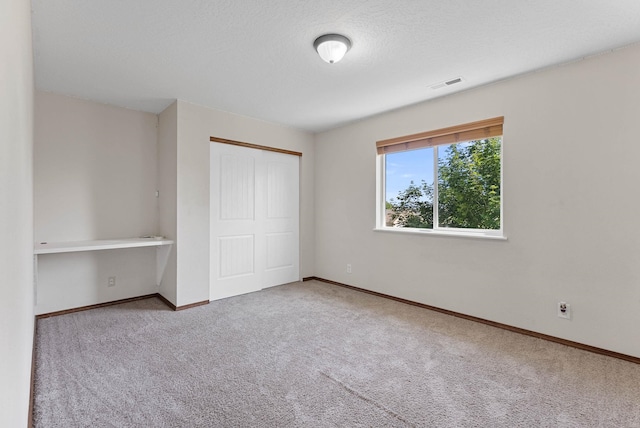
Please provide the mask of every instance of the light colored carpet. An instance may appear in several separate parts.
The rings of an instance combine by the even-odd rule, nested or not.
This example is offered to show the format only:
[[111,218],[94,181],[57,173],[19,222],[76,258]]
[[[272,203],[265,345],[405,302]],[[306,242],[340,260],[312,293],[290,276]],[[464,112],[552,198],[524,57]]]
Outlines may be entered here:
[[332,285],[311,281],[278,287],[174,313],[156,298],[50,318],[38,320],[35,404],[35,427],[512,427],[640,427],[640,365],[566,347]]

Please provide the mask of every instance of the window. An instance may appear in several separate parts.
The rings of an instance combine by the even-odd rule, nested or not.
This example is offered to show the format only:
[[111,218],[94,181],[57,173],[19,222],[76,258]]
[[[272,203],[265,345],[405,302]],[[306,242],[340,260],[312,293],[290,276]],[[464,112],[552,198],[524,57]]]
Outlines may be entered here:
[[378,229],[400,231],[430,232],[477,236],[502,237],[502,139],[503,117],[377,142],[379,163],[378,174]]

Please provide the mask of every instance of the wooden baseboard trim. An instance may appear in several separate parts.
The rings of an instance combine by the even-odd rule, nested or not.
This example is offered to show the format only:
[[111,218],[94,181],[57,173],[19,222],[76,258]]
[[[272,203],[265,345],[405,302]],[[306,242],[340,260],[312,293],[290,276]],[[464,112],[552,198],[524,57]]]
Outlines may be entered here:
[[623,360],[640,365],[640,358],[596,347],[532,331],[469,315],[432,306],[389,295],[369,290],[314,276],[302,279],[304,281],[315,280],[365,293],[430,310],[487,325],[525,335],[541,339],[579,349],[598,354]]
[[207,305],[210,303],[209,300],[205,300],[207,301],[203,301],[190,304],[177,307],[176,307],[175,311],[180,311],[197,307]]
[[176,312],[177,308],[175,305],[162,295],[158,293],[157,296],[157,297],[171,309]]
[[312,280],[321,280],[317,277],[313,276],[309,277],[306,277],[301,280],[304,282]]
[[59,311],[44,314],[36,315],[36,320],[46,318],[78,312],[99,308],[125,303],[141,300],[147,299],[159,296],[159,294],[156,293],[152,294],[124,299],[91,305],[75,308]]
[[157,296],[161,300],[174,311],[179,311],[209,304],[209,300],[193,303],[188,305],[178,306],[175,305],[159,293]]
[[179,311],[205,305],[209,304],[208,300],[177,307],[162,295],[158,293],[124,299],[86,306],[48,313],[44,314],[36,315],[36,320],[46,318],[62,315],[110,306],[125,303],[157,297],[162,301],[170,308],[175,311]]

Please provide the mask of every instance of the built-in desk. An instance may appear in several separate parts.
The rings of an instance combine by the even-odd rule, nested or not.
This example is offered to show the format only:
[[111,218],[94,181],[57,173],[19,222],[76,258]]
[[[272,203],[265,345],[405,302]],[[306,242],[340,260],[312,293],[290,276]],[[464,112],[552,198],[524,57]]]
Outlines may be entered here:
[[174,242],[162,237],[153,237],[151,238],[133,238],[85,241],[59,242],[43,242],[35,244],[34,251],[34,279],[37,286],[38,257],[49,254],[80,252],[106,250],[146,247],[155,247],[157,252],[156,259],[156,285],[159,286],[167,263],[171,247]]
[[156,247],[157,251],[156,262],[156,285],[160,285],[171,249],[174,241],[161,237],[155,237],[153,238],[136,238],[114,239],[99,239],[92,241],[47,242],[41,242],[35,245],[33,252],[35,265],[35,280],[37,285],[38,279],[38,256],[44,254],[73,253],[83,251],[115,250],[121,248]]
[[90,251],[125,248],[144,247],[150,246],[159,247],[172,245],[173,241],[162,238],[129,238],[125,239],[98,240],[65,242],[39,243],[35,244],[34,255],[57,253]]

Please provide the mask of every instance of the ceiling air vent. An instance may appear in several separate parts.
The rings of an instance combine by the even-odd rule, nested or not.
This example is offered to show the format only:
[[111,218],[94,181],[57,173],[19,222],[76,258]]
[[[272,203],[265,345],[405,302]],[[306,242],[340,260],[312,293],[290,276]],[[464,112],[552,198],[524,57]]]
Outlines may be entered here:
[[435,84],[430,86],[432,88],[431,89],[435,90],[454,85],[463,82],[463,81],[462,77],[459,77]]

